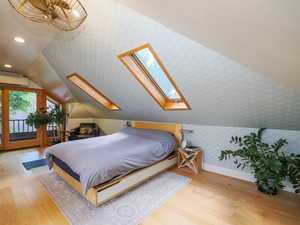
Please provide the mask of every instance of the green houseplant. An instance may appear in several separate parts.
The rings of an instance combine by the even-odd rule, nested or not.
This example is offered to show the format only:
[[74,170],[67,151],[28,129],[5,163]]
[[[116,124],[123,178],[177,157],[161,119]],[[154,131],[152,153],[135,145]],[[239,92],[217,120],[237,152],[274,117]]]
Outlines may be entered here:
[[26,123],[27,125],[35,127],[36,129],[40,127],[41,126],[46,125],[50,123],[51,123],[51,119],[48,113],[45,109],[41,108],[40,110],[29,114],[26,120]]
[[234,150],[222,150],[218,160],[225,160],[231,158],[235,158],[234,163],[239,168],[250,167],[252,170],[256,179],[257,186],[260,191],[267,194],[274,195],[281,189],[284,188],[283,181],[287,180],[291,182],[296,193],[300,193],[300,155],[292,154],[288,154],[281,150],[282,147],[288,143],[286,139],[278,139],[275,143],[270,145],[262,141],[262,135],[266,128],[262,128],[256,133],[252,133],[243,137],[238,137],[236,136],[231,138],[230,143],[238,145],[238,149]]
[[46,110],[42,108],[38,111],[29,114],[26,120],[26,124],[30,126],[35,126],[33,127],[38,128],[41,126],[51,124],[56,124],[57,128],[57,135],[61,141],[62,137],[63,139],[63,129],[66,122],[67,112],[63,109],[58,105],[57,104],[54,108],[49,111]]
[[61,138],[59,139],[62,140],[64,133],[63,135],[63,130],[65,125],[67,116],[67,112],[58,105],[54,105],[56,106],[49,112],[49,116],[51,121],[51,123],[53,123],[57,125],[57,136]]

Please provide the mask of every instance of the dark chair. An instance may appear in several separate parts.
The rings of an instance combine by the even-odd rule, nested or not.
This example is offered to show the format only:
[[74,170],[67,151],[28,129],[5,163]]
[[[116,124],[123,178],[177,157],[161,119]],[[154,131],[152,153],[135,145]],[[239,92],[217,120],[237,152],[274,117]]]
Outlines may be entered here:
[[89,138],[100,136],[100,129],[96,123],[80,123],[80,126],[74,129],[72,129],[68,138],[70,140],[75,140]]

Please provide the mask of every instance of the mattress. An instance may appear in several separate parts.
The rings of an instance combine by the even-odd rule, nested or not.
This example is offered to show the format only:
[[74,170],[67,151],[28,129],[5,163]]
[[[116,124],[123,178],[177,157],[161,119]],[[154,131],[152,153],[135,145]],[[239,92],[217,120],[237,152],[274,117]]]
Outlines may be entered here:
[[171,154],[176,147],[176,142],[174,137],[167,132],[155,130],[149,130],[134,128],[126,128],[121,131],[112,135],[103,136],[94,138],[67,142],[52,146],[46,149],[46,156],[49,161],[50,168],[54,162],[71,176],[81,182],[84,193],[90,188],[106,182],[117,177],[125,175],[135,170],[149,166],[165,158]]
[[54,156],[52,156],[53,158],[53,162],[60,168],[72,177],[78,181],[80,181],[80,175],[76,173],[64,162],[58,158]]

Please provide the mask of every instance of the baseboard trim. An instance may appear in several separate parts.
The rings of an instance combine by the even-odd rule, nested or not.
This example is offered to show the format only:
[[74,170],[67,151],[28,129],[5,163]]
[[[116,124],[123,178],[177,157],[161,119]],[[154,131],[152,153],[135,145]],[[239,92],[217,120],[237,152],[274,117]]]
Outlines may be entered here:
[[241,171],[226,168],[217,166],[210,164],[204,163],[203,165],[203,169],[207,171],[216,173],[235,178],[242,180],[248,181],[251,182],[255,182],[255,179],[253,175],[252,174]]
[[[250,182],[255,182],[255,178],[254,178],[253,174],[240,171],[217,166],[211,164],[205,163],[203,163],[203,170],[231,177],[242,180]],[[290,192],[294,192],[293,188],[290,183],[286,182],[284,182],[285,187],[284,190]]]

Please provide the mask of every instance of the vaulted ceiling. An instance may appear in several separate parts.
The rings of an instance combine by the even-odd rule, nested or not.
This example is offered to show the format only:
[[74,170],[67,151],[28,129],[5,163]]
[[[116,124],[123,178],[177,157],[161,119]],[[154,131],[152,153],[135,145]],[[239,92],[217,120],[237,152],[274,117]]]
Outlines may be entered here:
[[118,0],[119,2],[148,16],[170,28],[177,32],[181,33],[205,46],[218,52],[258,72],[286,85],[286,86],[300,90],[300,49],[299,45],[300,37],[300,28],[299,24],[300,18],[300,0],[294,0],[285,1],[281,0],[245,0],[241,1],[237,0],[191,0],[187,1],[177,0]]
[[[89,14],[87,21],[75,32],[59,32],[47,43],[47,47],[30,63],[26,72],[35,78],[50,71],[58,77],[66,92],[70,91],[78,101],[87,103],[101,109],[94,117],[189,123],[207,125],[215,125],[249,127],[266,127],[286,129],[300,129],[300,91],[299,68],[297,61],[299,57],[299,27],[297,23],[298,16],[295,12],[300,9],[298,2],[293,0],[285,5],[280,0],[260,2],[247,0],[242,2],[234,0],[226,1],[227,5],[222,1],[189,1],[188,5],[176,0],[170,1],[99,0],[91,0],[85,3]],[[146,43],[150,43],[164,64],[192,107],[192,111],[163,111],[152,98],[120,62],[116,55]],[[76,71],[123,109],[119,112],[111,112],[104,109],[92,99],[67,82],[66,76]],[[29,72],[41,63],[50,66],[47,72],[40,68],[39,72]]]
[[[68,101],[72,100],[72,95],[55,71],[48,63],[47,61],[41,53],[51,40],[57,35],[58,31],[46,24],[33,23],[25,19],[14,11],[10,6],[8,0],[0,1],[0,66],[0,70],[8,70],[2,66],[5,64],[11,64],[13,68],[8,71],[16,72],[26,76],[38,84],[54,94]],[[16,43],[14,40],[15,37],[21,37],[25,39],[25,44]]]

